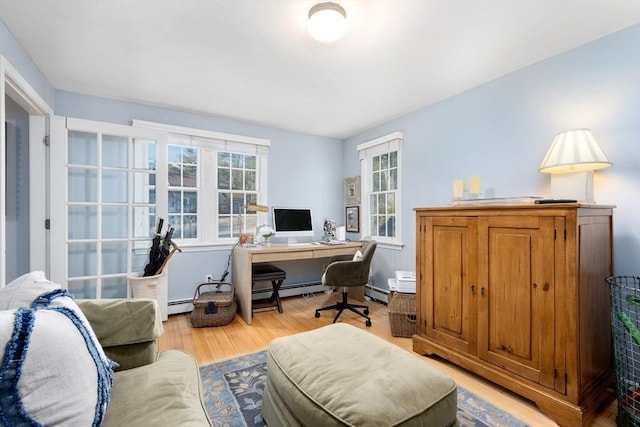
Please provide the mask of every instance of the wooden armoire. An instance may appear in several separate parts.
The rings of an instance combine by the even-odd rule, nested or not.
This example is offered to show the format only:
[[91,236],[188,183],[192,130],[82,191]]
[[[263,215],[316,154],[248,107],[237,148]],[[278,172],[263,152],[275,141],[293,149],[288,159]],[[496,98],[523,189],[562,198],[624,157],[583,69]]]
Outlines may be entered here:
[[598,406],[613,395],[607,392],[614,381],[609,293],[605,278],[613,274],[612,206],[578,204],[524,204],[478,205],[416,208],[416,308],[418,321],[413,341],[413,351],[423,355],[438,355],[530,400],[562,426],[579,426],[588,423]]

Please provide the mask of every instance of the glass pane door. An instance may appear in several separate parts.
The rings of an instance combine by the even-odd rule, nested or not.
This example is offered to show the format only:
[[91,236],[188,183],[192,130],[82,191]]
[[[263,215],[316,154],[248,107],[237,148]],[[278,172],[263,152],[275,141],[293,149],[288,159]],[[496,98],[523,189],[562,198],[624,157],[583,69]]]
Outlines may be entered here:
[[60,199],[51,202],[58,208],[52,209],[52,236],[59,236],[52,240],[52,265],[56,265],[56,279],[67,283],[68,290],[77,298],[124,298],[128,296],[127,275],[133,272],[142,272],[147,261],[148,251],[155,226],[158,208],[156,194],[156,183],[158,146],[156,137],[140,135],[140,130],[131,127],[92,122],[67,120],[66,130],[59,132],[66,140],[66,151],[59,146],[52,150],[52,157],[65,158],[63,163],[52,161],[52,167],[58,171],[51,174],[66,182],[66,200]]

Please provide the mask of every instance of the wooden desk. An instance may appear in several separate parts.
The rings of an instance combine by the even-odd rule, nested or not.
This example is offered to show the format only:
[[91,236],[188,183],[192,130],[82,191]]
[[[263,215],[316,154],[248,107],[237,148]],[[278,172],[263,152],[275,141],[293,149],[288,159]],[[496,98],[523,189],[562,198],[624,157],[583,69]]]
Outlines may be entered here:
[[251,276],[252,272],[251,266],[255,263],[327,258],[338,255],[354,254],[361,246],[361,242],[348,242],[343,245],[308,244],[300,245],[273,244],[269,247],[247,248],[236,246],[233,252],[233,261],[232,265],[233,279],[238,304],[239,314],[247,324],[251,324],[252,284]]

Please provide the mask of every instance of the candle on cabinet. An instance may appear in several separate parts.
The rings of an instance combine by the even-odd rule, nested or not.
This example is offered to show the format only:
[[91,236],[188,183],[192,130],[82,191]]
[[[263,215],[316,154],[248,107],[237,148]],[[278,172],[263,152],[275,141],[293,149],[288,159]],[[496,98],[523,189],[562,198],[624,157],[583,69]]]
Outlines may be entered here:
[[464,187],[465,185],[464,180],[460,179],[453,181],[453,198],[456,199],[462,199],[464,195]]
[[470,193],[474,194],[478,194],[481,193],[481,180],[479,175],[475,175],[470,178]]

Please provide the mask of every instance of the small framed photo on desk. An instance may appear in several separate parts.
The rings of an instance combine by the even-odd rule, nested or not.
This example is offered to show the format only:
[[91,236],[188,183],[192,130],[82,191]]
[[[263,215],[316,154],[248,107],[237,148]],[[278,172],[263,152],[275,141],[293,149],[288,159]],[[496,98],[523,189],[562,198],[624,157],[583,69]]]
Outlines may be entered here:
[[239,242],[241,246],[247,244],[253,244],[254,242],[254,235],[250,233],[244,233],[240,235],[240,237]]
[[359,206],[349,206],[345,208],[345,214],[346,232],[359,232]]

